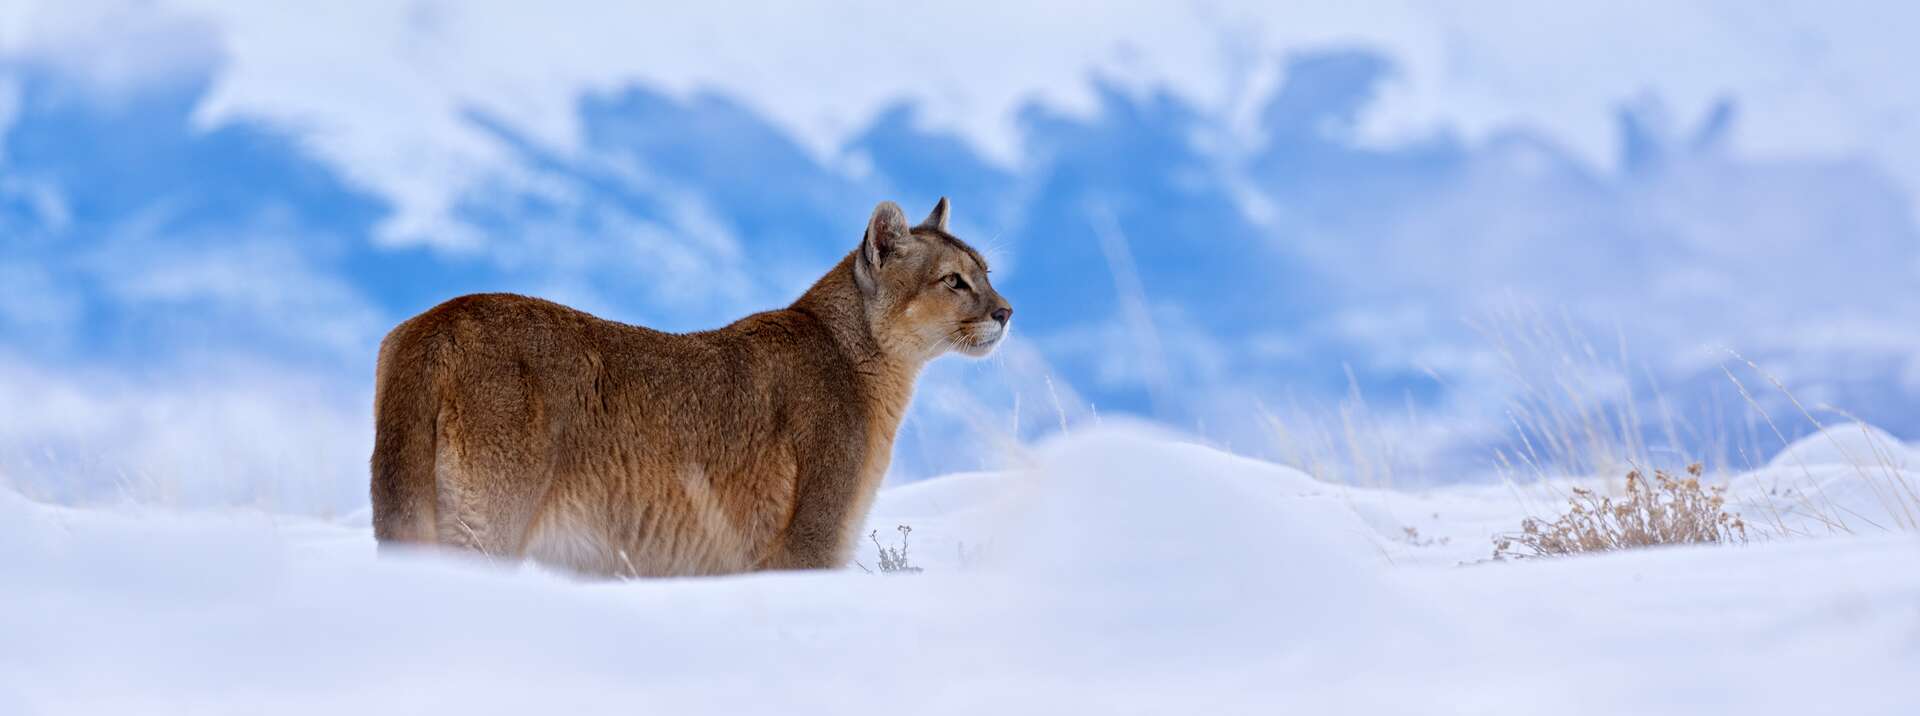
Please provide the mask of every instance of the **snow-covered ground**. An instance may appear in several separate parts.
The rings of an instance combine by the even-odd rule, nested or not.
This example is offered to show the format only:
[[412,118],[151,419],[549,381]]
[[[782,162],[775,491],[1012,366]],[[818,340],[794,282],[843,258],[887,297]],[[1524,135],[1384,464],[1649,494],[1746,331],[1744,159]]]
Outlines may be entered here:
[[[1920,714],[1920,532],[1899,528],[1903,501],[1881,496],[1886,486],[1920,485],[1915,449],[1859,428],[1838,428],[1795,445],[1763,470],[1733,478],[1735,492],[1774,506],[1746,509],[1756,525],[1818,522],[1795,505],[1842,517],[1848,527],[1725,547],[1671,548],[1546,561],[1486,563],[1492,534],[1557,509],[1554,486],[1461,486],[1417,493],[1349,488],[1144,431],[1114,428],[1082,432],[1032,449],[1020,470],[948,476],[885,491],[870,521],[883,545],[898,546],[905,523],[916,574],[796,573],[586,584],[543,571],[426,554],[377,557],[363,514],[332,521],[248,511],[187,512],[156,507],[52,507],[0,490],[0,714],[83,713],[1087,713]],[[873,544],[864,544],[859,561],[877,571]]]

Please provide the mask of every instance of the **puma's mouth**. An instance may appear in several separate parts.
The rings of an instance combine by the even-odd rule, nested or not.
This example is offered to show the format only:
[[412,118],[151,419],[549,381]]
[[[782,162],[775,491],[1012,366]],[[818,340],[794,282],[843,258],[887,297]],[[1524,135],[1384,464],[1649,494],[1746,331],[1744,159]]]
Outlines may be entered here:
[[959,352],[972,357],[985,357],[991,353],[1009,332],[1008,326],[992,321],[988,321],[971,326],[957,346]]

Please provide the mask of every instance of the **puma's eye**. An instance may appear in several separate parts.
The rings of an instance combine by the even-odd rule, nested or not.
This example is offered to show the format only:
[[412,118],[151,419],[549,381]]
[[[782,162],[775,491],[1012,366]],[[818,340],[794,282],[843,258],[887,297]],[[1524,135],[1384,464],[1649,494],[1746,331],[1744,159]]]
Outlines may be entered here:
[[964,290],[970,287],[958,273],[953,273],[943,277],[943,282],[950,288],[957,290]]

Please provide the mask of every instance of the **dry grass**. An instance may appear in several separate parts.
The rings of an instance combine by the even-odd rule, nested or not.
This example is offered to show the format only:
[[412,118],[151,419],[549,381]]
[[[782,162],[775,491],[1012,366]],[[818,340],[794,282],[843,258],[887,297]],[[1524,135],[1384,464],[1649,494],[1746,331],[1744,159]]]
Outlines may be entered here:
[[1455,433],[1451,421],[1421,413],[1411,397],[1391,410],[1371,404],[1362,393],[1358,380],[1349,367],[1347,395],[1332,404],[1301,405],[1296,401],[1280,414],[1263,403],[1258,410],[1272,437],[1270,459],[1330,484],[1377,489],[1405,487],[1432,473],[1426,448],[1445,443]]
[[[1494,451],[1494,461],[1505,475],[1542,481],[1569,476],[1617,474],[1634,466],[1656,465],[1675,456],[1668,451],[1679,445],[1719,447],[1717,436],[1700,435],[1677,417],[1649,373],[1633,360],[1624,332],[1617,332],[1611,345],[1596,342],[1566,313],[1551,314],[1516,304],[1492,312],[1486,320],[1470,323],[1497,357],[1499,367],[1513,388],[1504,410],[1515,445]],[[1651,402],[1655,415],[1641,413]]]
[[[1590,513],[1660,498],[1686,505],[1711,503],[1729,522],[1743,515],[1757,536],[1782,537],[1869,531],[1920,532],[1920,479],[1896,457],[1907,448],[1870,429],[1859,417],[1831,404],[1803,403],[1785,381],[1730,349],[1720,367],[1728,382],[1720,389],[1689,388],[1690,405],[1675,408],[1650,369],[1634,360],[1623,336],[1595,344],[1572,319],[1516,309],[1475,325],[1485,338],[1508,389],[1505,437],[1446,426],[1464,416],[1423,414],[1410,405],[1403,415],[1368,404],[1355,386],[1335,410],[1295,408],[1285,419],[1267,412],[1279,461],[1327,482],[1354,487],[1400,487],[1428,472],[1419,445],[1482,441],[1493,444],[1491,471],[1505,483],[1525,515],[1557,515],[1563,502]],[[1577,511],[1557,520],[1531,520],[1535,534],[1508,535],[1506,555],[1539,552],[1522,546],[1529,541],[1553,554],[1586,550],[1564,531],[1576,529]],[[1657,477],[1677,475],[1690,456],[1731,469],[1714,481],[1731,487],[1701,490],[1691,503],[1665,492]],[[1769,464],[1769,458],[1810,435],[1829,443],[1838,459],[1811,466],[1796,452],[1784,465]],[[1603,484],[1568,494],[1566,483],[1608,475]],[[1865,440],[1842,440],[1843,422],[1852,422]],[[1630,471],[1657,476],[1622,485],[1617,477]]]
[[[1334,406],[1297,406],[1283,418],[1262,409],[1274,436],[1278,460],[1325,481],[1359,487],[1390,488],[1417,484],[1437,457],[1422,450],[1469,440],[1500,442],[1496,432],[1507,433],[1506,446],[1491,449],[1491,468],[1505,480],[1537,483],[1575,476],[1619,473],[1633,465],[1674,465],[1671,446],[1709,443],[1673,415],[1650,375],[1640,379],[1622,335],[1612,347],[1593,343],[1567,314],[1549,315],[1515,305],[1469,324],[1482,338],[1510,392],[1502,409],[1505,430],[1481,430],[1452,425],[1465,415],[1424,413],[1409,396],[1405,405],[1370,405],[1351,369],[1347,370],[1348,394]],[[1455,386],[1437,370],[1420,369],[1445,391],[1477,390],[1484,386]],[[1648,397],[1662,408],[1652,417],[1639,412]],[[1649,434],[1658,435],[1665,445],[1647,443]]]
[[[877,538],[877,530],[870,532],[869,537],[877,551],[877,566],[881,574],[913,574],[923,572],[922,568],[912,565],[908,556],[911,527],[903,524],[896,527],[901,536],[898,548],[883,545]],[[854,564],[870,574],[874,572],[856,559]]]
[[1678,478],[1656,469],[1650,482],[1638,469],[1627,473],[1625,493],[1618,499],[1575,486],[1568,500],[1569,512],[1550,522],[1526,517],[1519,532],[1494,537],[1494,559],[1550,557],[1584,553],[1604,552],[1663,545],[1744,543],[1748,540],[1747,525],[1740,517],[1725,511],[1725,487],[1701,485],[1702,466],[1696,463],[1687,467],[1687,477]]
[[[1781,380],[1737,352],[1729,351],[1730,356],[1770,383],[1799,413],[1816,432],[1825,437],[1885,510],[1890,522],[1883,525],[1832,499],[1807,464],[1796,455],[1793,463],[1805,480],[1803,485],[1783,488],[1775,484],[1769,496],[1786,496],[1798,513],[1810,517],[1828,532],[1851,533],[1853,521],[1882,530],[1920,531],[1920,487],[1892,460],[1893,445],[1883,445],[1860,417],[1834,406],[1822,405],[1810,410]],[[1816,415],[1816,411],[1837,415],[1852,422],[1866,439],[1870,455],[1853,455]],[[1792,443],[1755,399],[1733,370],[1723,364],[1722,370],[1752,410],[1759,415],[1784,448]],[[1776,527],[1785,535],[1798,532],[1781,519],[1779,505],[1772,498],[1761,502],[1776,522]]]

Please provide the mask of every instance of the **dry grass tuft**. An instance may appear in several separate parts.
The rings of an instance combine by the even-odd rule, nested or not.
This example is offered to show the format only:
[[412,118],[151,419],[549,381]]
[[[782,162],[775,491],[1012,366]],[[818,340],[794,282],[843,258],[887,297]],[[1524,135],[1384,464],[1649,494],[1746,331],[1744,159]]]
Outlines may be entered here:
[[[877,566],[881,574],[913,574],[923,572],[922,568],[912,565],[908,559],[909,539],[912,528],[906,525],[899,525],[895,528],[901,535],[901,540],[898,548],[888,547],[878,541],[877,530],[870,532],[869,537],[877,551]],[[868,573],[873,572],[856,559],[855,564]]]
[[1687,466],[1687,477],[1677,478],[1657,469],[1650,483],[1638,469],[1628,473],[1625,494],[1618,500],[1576,486],[1568,499],[1570,511],[1551,522],[1527,517],[1519,532],[1495,536],[1494,559],[1547,557],[1594,552],[1604,552],[1661,545],[1746,543],[1748,527],[1739,516],[1725,512],[1725,486],[1704,487],[1700,482],[1702,467],[1697,463]]

